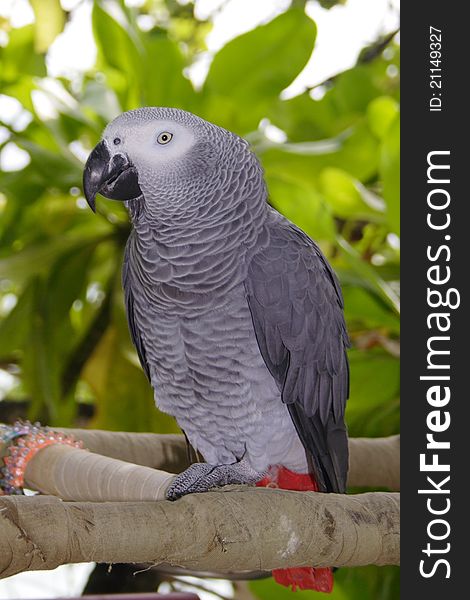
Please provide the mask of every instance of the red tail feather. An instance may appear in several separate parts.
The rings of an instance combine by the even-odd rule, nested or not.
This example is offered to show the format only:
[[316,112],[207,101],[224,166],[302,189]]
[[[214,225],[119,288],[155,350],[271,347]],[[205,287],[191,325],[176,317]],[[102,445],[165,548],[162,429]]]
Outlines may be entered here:
[[[299,567],[297,568],[277,569],[272,572],[276,582],[287,587],[291,587],[294,592],[297,589],[309,589],[330,593],[333,587],[333,574],[331,568]],[[293,472],[282,466],[276,465],[270,467],[266,476],[255,485],[262,487],[270,487],[290,490],[303,491],[318,491],[318,487],[313,475]]]

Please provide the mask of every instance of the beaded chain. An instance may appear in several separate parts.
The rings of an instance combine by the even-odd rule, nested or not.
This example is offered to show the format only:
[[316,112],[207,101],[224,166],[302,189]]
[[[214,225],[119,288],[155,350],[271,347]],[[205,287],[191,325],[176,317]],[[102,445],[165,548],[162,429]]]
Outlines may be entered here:
[[0,468],[0,495],[14,495],[23,494],[24,476],[27,464],[40,450],[48,446],[56,444],[67,445],[83,449],[83,442],[75,440],[73,436],[54,431],[47,427],[43,427],[38,423],[32,424],[28,421],[17,421],[11,426],[0,424],[0,463],[3,459],[4,466]]

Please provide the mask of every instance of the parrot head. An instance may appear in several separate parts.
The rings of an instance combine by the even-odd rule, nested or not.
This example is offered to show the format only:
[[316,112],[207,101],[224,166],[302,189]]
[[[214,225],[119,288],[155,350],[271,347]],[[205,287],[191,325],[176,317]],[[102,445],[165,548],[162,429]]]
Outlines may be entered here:
[[205,190],[219,186],[214,182],[229,178],[228,172],[232,169],[238,172],[250,153],[247,142],[228,131],[185,111],[172,108],[144,107],[121,114],[107,126],[100,141],[89,156],[84,169],[83,184],[86,199],[90,207],[95,211],[95,197],[99,193],[107,198],[131,202],[140,198],[162,205],[176,203],[190,193],[196,195],[197,190]]

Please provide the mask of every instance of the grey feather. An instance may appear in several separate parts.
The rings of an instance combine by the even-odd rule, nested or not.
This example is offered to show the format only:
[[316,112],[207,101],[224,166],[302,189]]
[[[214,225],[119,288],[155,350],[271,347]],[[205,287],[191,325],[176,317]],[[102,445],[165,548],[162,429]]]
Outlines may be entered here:
[[130,279],[131,275],[129,267],[129,248],[130,244],[128,240],[125,251],[122,272],[122,282],[124,293],[127,319],[132,341],[136,349],[141,365],[149,380],[150,380],[150,368],[147,360],[145,348],[139,327],[136,323],[134,309],[133,283]]
[[282,400],[286,403],[299,436],[312,458],[316,475],[322,489],[326,491],[345,492],[348,463],[348,450],[346,428],[344,422],[344,410],[349,391],[349,373],[346,349],[349,343],[344,322],[342,294],[335,275],[315,243],[302,231],[273,211],[266,224],[269,234],[269,243],[254,256],[249,267],[246,282],[247,297],[260,350],[271,374],[282,387]]

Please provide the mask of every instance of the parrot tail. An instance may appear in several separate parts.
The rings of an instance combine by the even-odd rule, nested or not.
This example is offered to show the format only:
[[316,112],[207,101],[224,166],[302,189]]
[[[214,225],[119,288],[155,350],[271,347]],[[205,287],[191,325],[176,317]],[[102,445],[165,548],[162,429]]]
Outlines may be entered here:
[[[273,577],[276,582],[287,587],[291,587],[292,591],[309,589],[329,593],[333,590],[333,573],[331,568],[299,567],[295,568],[277,569],[272,571]],[[318,491],[318,487],[313,475],[308,473],[304,474],[294,472],[280,465],[269,466],[268,474],[255,485],[262,487],[267,487],[300,491]]]

